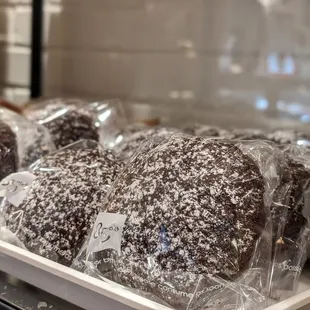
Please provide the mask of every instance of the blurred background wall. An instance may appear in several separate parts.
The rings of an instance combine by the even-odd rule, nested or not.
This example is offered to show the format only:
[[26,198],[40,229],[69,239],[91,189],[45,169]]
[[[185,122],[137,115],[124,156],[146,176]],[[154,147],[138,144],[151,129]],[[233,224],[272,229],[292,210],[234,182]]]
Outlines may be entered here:
[[[79,0],[45,0],[45,20],[44,51],[45,56],[44,95],[79,96],[93,98],[106,98],[115,97],[136,102],[149,102],[159,105],[184,106],[191,109],[205,107],[211,110],[222,108],[226,111],[258,112],[269,116],[295,119],[306,123],[310,122],[310,0]],[[7,98],[19,103],[27,100],[29,82],[30,0],[0,0],[0,90]]]

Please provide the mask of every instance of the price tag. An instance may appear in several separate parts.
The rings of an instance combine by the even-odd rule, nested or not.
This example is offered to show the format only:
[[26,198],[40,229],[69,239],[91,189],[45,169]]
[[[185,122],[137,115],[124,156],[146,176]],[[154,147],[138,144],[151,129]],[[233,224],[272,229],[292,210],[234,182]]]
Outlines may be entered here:
[[0,182],[0,196],[2,197],[6,197],[7,200],[12,204],[17,207],[21,204],[24,199],[26,198],[29,187],[35,179],[35,175],[32,174],[28,172],[21,172],[19,173],[15,173],[10,175],[4,179]]
[[125,223],[127,216],[121,214],[117,214],[107,213],[101,212],[97,217],[91,236],[87,249],[88,252],[97,252],[101,251],[105,249],[113,249],[118,252],[119,255],[121,255],[121,243],[122,233]]

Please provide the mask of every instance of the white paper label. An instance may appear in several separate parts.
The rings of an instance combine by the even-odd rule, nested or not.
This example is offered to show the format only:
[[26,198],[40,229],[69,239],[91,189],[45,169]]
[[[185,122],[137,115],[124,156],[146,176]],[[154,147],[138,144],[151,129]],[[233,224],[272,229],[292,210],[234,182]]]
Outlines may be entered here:
[[98,252],[107,249],[113,249],[118,252],[119,255],[121,255],[121,243],[122,233],[127,216],[121,214],[117,214],[100,212],[96,220],[87,249],[88,252]]
[[10,175],[4,179],[0,182],[0,196],[5,197],[12,204],[17,207],[19,206],[26,197],[29,187],[35,179],[35,175],[32,174],[28,172],[22,172],[18,173],[15,173]]

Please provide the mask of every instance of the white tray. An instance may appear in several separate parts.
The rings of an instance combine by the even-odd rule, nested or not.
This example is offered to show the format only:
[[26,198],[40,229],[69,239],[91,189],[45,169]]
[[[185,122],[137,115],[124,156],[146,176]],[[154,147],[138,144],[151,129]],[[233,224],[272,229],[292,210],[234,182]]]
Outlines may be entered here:
[[[171,310],[171,309],[139,296],[124,289],[111,285],[78,272],[26,251],[4,242],[0,241],[0,271],[4,271],[8,274],[60,298],[87,310],[127,310],[131,309],[152,310]],[[310,304],[310,271],[303,271],[296,295],[283,302],[276,304],[264,310],[296,310]]]
[[[266,310],[296,310],[302,308],[302,310],[310,310],[310,270],[304,270],[301,275],[300,278],[298,286],[296,295],[282,302],[276,304],[265,309]],[[308,305],[308,307],[303,308],[303,307]]]
[[1,241],[0,242],[0,270],[27,283],[39,288],[51,294],[87,310],[127,310],[131,309],[150,310],[172,310],[128,291],[108,284],[56,263]]

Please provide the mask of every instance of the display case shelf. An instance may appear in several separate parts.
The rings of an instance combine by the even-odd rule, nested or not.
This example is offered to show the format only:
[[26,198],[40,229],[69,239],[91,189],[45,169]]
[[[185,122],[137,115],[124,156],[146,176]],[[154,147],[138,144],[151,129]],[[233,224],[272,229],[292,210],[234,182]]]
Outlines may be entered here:
[[167,310],[170,308],[160,305],[126,290],[106,283],[83,274],[21,249],[1,241],[0,242],[0,270],[18,279],[43,290],[66,301],[85,309],[90,310],[128,310],[132,309],[149,310]]

